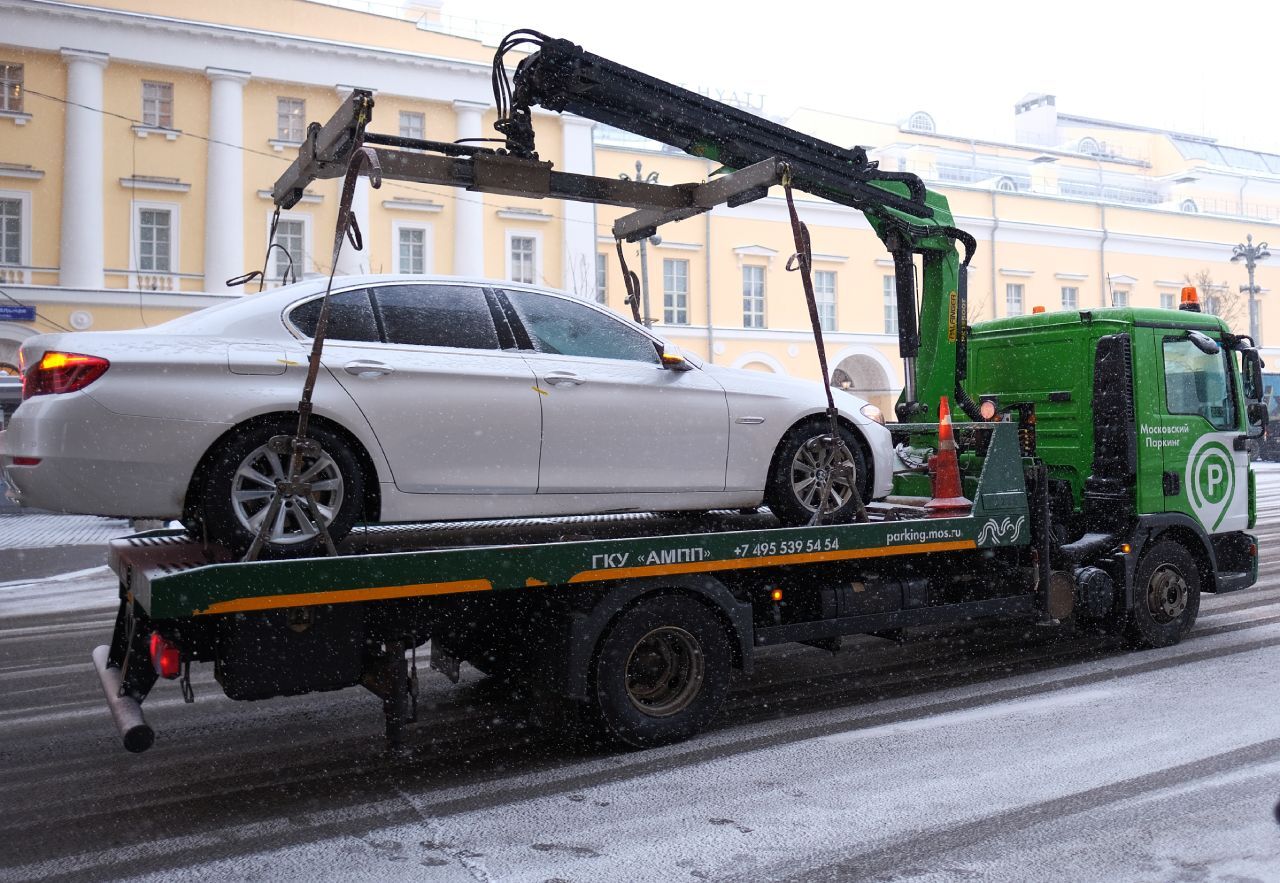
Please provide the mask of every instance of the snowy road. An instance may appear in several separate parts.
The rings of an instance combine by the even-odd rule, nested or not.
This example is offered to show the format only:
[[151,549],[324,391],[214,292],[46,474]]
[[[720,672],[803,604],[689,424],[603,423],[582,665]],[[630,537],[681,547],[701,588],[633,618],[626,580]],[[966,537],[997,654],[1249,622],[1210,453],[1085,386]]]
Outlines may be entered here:
[[207,669],[194,678],[197,703],[184,706],[175,685],[162,682],[146,704],[159,739],[145,756],[121,751],[87,657],[110,631],[113,586],[100,570],[53,583],[38,615],[22,615],[13,586],[0,590],[0,879],[575,881],[622,880],[1280,880],[1280,685],[1280,466],[1259,468],[1261,581],[1253,590],[1204,598],[1199,624],[1182,646],[1130,655],[1114,644],[1051,630],[1012,628],[895,644],[867,638],[837,656],[801,647],[778,648],[762,657],[754,677],[740,680],[712,731],[682,746],[607,755],[564,746],[526,698],[474,677],[456,689],[435,675],[424,680],[423,722],[410,735],[408,756],[384,756],[378,701],[357,690],[255,704],[222,698]]

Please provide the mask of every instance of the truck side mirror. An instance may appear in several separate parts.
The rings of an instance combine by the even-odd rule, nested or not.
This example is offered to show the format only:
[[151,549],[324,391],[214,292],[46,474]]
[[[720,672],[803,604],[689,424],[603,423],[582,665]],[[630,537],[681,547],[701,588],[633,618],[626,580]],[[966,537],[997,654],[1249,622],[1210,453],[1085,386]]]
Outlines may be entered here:
[[1269,422],[1269,415],[1266,403],[1258,401],[1249,401],[1247,405],[1247,417],[1249,426],[1259,429],[1256,434],[1252,432],[1247,433],[1249,438],[1259,438],[1264,434]]
[[1243,389],[1246,401],[1251,402],[1261,402],[1264,395],[1264,389],[1262,375],[1262,361],[1257,348],[1245,348],[1241,350]]

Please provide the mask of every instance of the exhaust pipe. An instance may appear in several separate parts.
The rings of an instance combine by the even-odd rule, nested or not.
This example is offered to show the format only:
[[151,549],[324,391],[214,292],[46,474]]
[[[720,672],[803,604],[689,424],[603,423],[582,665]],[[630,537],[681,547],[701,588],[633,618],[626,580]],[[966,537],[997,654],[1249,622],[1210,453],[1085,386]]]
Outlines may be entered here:
[[120,669],[108,665],[109,647],[103,644],[93,651],[93,661],[101,682],[102,687],[116,727],[122,739],[125,749],[133,753],[141,753],[150,748],[154,741],[154,731],[144,718],[139,700],[121,693]]

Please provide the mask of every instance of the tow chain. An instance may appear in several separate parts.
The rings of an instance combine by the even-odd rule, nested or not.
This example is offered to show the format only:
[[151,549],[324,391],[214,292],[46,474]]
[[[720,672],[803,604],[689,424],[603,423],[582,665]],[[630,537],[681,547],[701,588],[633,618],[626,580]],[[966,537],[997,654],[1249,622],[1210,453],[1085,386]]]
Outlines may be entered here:
[[294,436],[280,435],[268,440],[268,447],[275,454],[288,457],[287,480],[277,482],[263,519],[242,561],[255,561],[267,540],[267,536],[282,505],[305,506],[316,526],[325,548],[330,555],[337,555],[337,551],[318,503],[311,482],[301,478],[303,457],[318,458],[324,454],[320,444],[307,436],[314,389],[320,370],[330,306],[330,297],[339,256],[345,238],[358,251],[363,249],[362,235],[351,208],[356,183],[364,166],[368,167],[367,176],[373,189],[381,187],[381,168],[376,152],[363,144],[363,124],[357,132],[357,147],[353,152],[345,174],[337,216],[329,277],[315,328],[307,372],[298,406],[298,421]]
[[828,433],[805,444],[825,448],[826,458],[820,461],[828,464],[822,479],[817,507],[809,522],[810,526],[822,524],[827,515],[833,486],[837,480],[843,480],[849,488],[856,522],[870,521],[858,487],[858,476],[850,458],[840,459],[840,450],[844,445],[839,431],[838,412],[831,389],[821,323],[812,278],[812,253],[810,236],[807,226],[799,218],[795,205],[791,183],[792,179],[790,165],[783,164],[781,181],[785,194],[796,251],[787,261],[786,270],[800,273],[811,322],[827,405]]

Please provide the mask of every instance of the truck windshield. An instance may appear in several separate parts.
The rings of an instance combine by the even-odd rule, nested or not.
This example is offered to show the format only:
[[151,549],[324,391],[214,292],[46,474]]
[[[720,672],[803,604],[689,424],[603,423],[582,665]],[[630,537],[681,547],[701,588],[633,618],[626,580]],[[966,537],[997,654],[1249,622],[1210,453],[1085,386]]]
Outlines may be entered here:
[[1216,354],[1204,354],[1188,339],[1165,339],[1164,344],[1164,363],[1167,406],[1170,414],[1201,415],[1217,429],[1227,430],[1237,427],[1235,404],[1225,359],[1230,357],[1225,349]]

